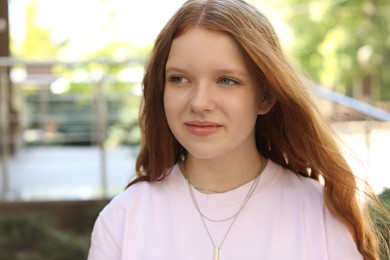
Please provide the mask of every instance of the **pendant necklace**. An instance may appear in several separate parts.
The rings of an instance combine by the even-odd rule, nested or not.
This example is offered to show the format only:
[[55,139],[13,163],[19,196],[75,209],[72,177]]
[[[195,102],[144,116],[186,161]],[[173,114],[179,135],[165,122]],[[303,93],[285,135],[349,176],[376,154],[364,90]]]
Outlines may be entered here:
[[[186,172],[186,168],[183,162],[183,172],[188,184],[188,188],[194,205],[201,218],[203,224],[211,242],[214,248],[214,260],[219,260],[219,256],[221,248],[223,244],[234,224],[239,215],[248,202],[257,186],[259,179],[261,173],[265,167],[265,162],[263,160],[261,169],[252,184],[249,190],[237,212],[231,216],[227,218],[218,220],[207,217],[200,209],[199,205],[194,194],[192,185]],[[207,225],[206,220],[213,222],[224,222],[230,220],[232,220],[230,225],[227,230],[221,242],[217,245],[214,241],[209,230]]]

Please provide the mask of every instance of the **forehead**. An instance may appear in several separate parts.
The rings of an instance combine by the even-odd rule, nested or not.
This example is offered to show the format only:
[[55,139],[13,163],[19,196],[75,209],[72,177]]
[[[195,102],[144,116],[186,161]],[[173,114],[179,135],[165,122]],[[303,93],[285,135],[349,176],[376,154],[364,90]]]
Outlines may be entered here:
[[245,58],[241,49],[232,37],[226,33],[202,28],[195,27],[188,30],[178,37],[173,40],[168,58],[167,65],[168,66],[173,63],[177,64],[178,63],[184,65],[199,63],[210,65],[212,64],[221,66],[222,65],[246,66]]

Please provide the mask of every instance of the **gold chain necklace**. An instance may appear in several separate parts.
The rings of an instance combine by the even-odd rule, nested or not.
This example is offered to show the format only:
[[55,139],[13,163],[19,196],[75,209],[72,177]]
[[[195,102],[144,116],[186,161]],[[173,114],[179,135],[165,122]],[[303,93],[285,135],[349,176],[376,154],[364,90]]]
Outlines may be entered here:
[[[203,224],[206,230],[210,240],[214,248],[214,260],[219,260],[219,256],[220,250],[223,244],[235,222],[241,212],[248,202],[257,186],[259,179],[261,173],[265,167],[265,163],[263,161],[262,167],[252,184],[238,211],[230,217],[220,220],[215,220],[208,217],[204,215],[200,209],[199,205],[194,194],[189,177],[186,172],[186,168],[183,162],[183,172],[186,177],[190,194],[195,207],[201,218]],[[232,219],[232,221],[222,240],[218,246],[215,243],[207,226],[206,219],[213,222],[223,222]]]

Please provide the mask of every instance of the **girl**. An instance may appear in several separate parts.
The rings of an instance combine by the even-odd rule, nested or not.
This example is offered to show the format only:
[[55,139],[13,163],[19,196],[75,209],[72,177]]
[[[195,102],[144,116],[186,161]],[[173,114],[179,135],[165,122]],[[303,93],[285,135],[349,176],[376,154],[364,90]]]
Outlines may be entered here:
[[[144,76],[144,99],[140,114],[140,128],[143,134],[141,150],[136,163],[137,178],[102,211],[95,224],[89,256],[90,260],[105,259],[176,259],[180,260],[219,259],[271,259],[315,259],[370,260],[379,259],[378,242],[366,217],[362,214],[357,197],[358,191],[354,176],[343,157],[331,131],[312,101],[305,82],[286,60],[275,33],[268,20],[252,6],[240,0],[190,0],[183,5],[162,30],[157,39]],[[376,202],[375,195],[367,194]]]

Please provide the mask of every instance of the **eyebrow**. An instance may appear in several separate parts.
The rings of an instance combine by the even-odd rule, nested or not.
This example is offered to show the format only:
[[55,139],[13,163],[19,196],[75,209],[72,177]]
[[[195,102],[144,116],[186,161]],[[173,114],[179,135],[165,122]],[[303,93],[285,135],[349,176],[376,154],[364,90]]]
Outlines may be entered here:
[[[216,74],[227,75],[237,75],[243,77],[248,77],[249,75],[249,73],[241,70],[235,69],[216,69],[212,72]],[[165,71],[166,74],[171,72],[173,72],[171,71],[185,74],[188,72],[184,69],[183,69],[176,67],[167,67]]]
[[225,75],[223,74],[230,75],[237,75],[241,77],[248,77],[249,75],[249,73],[241,70],[233,69],[216,69],[215,72],[216,74],[220,74]]
[[167,67],[165,71],[165,73],[168,73],[172,71],[182,73],[186,73],[186,70],[180,68],[174,67]]

